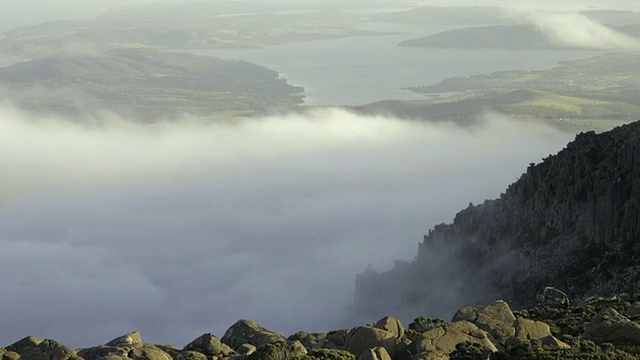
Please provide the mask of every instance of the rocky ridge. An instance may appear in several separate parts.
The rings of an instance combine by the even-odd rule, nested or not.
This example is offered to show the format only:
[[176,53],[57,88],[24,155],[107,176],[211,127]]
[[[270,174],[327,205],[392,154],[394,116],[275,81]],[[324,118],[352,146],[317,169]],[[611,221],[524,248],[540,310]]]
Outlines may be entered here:
[[425,312],[448,313],[458,307],[503,298],[517,307],[530,306],[537,292],[549,285],[565,290],[572,297],[582,300],[591,296],[638,292],[640,285],[640,266],[637,261],[640,254],[640,169],[640,121],[599,134],[592,132],[581,133],[559,153],[548,157],[540,164],[530,164],[525,173],[498,198],[478,205],[471,204],[456,215],[453,223],[437,225],[420,242],[416,258],[409,262],[398,261],[391,271],[380,273],[370,269],[357,277],[355,294],[356,304],[361,311],[377,315],[382,309],[419,313]]
[[208,332],[181,348],[175,346],[145,343],[138,331],[122,335],[104,344],[88,348],[70,349],[58,341],[28,336],[0,350],[0,358],[4,360],[224,360],[373,360],[510,359],[634,359],[640,352],[636,345],[640,339],[640,325],[636,322],[640,311],[640,297],[618,297],[610,299],[597,299],[579,306],[551,306],[542,304],[527,310],[513,311],[507,303],[501,300],[481,305],[461,308],[450,322],[440,319],[416,318],[406,329],[397,318],[387,316],[371,324],[321,333],[298,332],[288,337],[265,328],[250,320],[240,320],[230,327],[220,339]]

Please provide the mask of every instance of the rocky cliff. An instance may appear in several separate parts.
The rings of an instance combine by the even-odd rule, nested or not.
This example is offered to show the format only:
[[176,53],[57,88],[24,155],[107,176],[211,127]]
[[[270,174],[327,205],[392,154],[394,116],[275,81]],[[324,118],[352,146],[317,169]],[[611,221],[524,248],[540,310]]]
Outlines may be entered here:
[[561,151],[536,165],[530,164],[525,173],[497,199],[468,207],[457,214],[452,224],[437,225],[423,238],[414,261],[397,263],[391,271],[379,273],[369,269],[356,277],[355,306],[367,313],[394,311],[401,313],[445,313],[464,305],[503,298],[518,306],[527,305],[533,295],[548,285],[560,288],[577,298],[621,292],[638,292],[640,285],[640,121],[599,134],[589,132],[580,134]]

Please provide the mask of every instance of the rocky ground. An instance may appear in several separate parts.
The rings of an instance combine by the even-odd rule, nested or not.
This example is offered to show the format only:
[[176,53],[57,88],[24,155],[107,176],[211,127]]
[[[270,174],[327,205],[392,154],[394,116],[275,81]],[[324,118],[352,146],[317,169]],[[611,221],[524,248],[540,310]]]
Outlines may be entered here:
[[79,349],[69,349],[58,341],[30,336],[22,339],[0,350],[1,360],[94,360],[227,360],[389,360],[498,359],[637,359],[640,355],[640,296],[623,295],[606,299],[592,299],[576,305],[570,304],[567,295],[554,288],[546,288],[537,298],[537,306],[526,310],[513,311],[505,301],[500,300],[488,304],[461,308],[450,322],[442,319],[431,319],[419,316],[405,328],[400,321],[392,317],[385,317],[372,324],[320,333],[298,332],[288,337],[264,328],[252,321],[240,320],[230,327],[221,338],[208,334],[204,334],[183,347],[145,343],[138,331],[115,338],[103,345]]

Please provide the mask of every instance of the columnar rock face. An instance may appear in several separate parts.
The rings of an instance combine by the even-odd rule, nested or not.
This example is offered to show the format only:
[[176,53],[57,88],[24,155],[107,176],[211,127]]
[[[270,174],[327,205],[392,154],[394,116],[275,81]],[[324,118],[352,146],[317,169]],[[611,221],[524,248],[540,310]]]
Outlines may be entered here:
[[459,307],[502,298],[519,307],[532,304],[537,293],[549,285],[565,291],[572,298],[635,291],[639,290],[640,267],[636,260],[640,254],[640,146],[640,121],[600,134],[589,132],[580,134],[559,153],[548,157],[538,165],[530,164],[525,173],[497,199],[468,207],[455,216],[453,223],[434,226],[419,245],[416,259],[410,262],[397,262],[395,268],[388,272],[378,273],[370,269],[356,277],[355,303],[360,309],[372,315],[404,309],[411,313],[452,311]]

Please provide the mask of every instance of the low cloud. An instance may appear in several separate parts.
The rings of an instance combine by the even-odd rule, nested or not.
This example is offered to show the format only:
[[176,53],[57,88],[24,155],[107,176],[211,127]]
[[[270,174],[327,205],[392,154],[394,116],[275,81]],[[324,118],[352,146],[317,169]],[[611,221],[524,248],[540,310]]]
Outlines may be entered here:
[[617,31],[590,19],[583,15],[576,13],[560,13],[538,12],[532,12],[528,14],[529,19],[545,33],[550,40],[561,46],[568,46],[589,49],[601,49],[608,50],[612,49],[627,50],[636,50],[640,49],[640,40]]
[[232,124],[204,124],[185,119],[152,127],[114,120],[92,125],[77,125],[57,119],[33,119],[6,105],[0,108],[0,157],[3,188],[0,197],[0,280],[6,289],[0,303],[4,311],[0,342],[4,346],[26,335],[54,338],[72,347],[97,345],[128,331],[140,330],[145,341],[181,345],[208,331],[220,336],[237,320],[245,317],[287,335],[299,330],[325,331],[375,319],[357,319],[350,314],[355,276],[370,264],[380,271],[391,268],[395,259],[412,259],[423,234],[434,224],[451,220],[456,211],[473,202],[495,197],[521,174],[528,164],[560,149],[572,136],[533,122],[517,122],[494,115],[472,127],[404,121],[379,117],[366,117],[333,108],[307,114],[248,120]]

